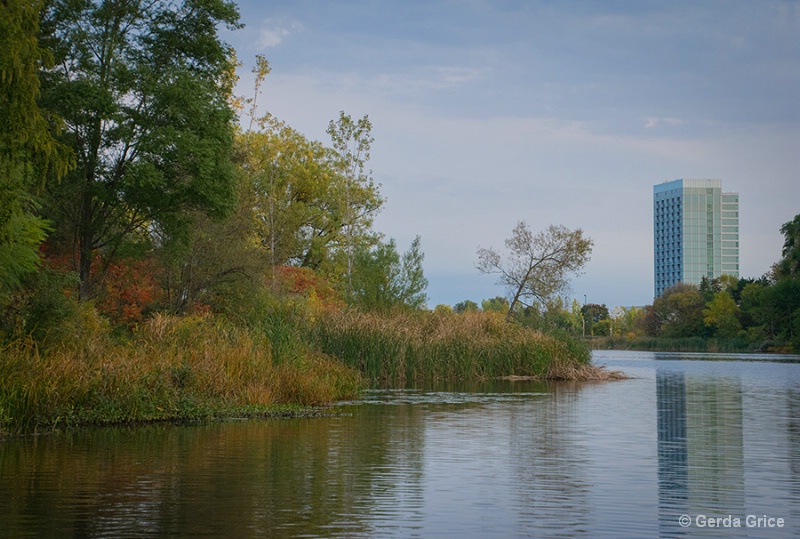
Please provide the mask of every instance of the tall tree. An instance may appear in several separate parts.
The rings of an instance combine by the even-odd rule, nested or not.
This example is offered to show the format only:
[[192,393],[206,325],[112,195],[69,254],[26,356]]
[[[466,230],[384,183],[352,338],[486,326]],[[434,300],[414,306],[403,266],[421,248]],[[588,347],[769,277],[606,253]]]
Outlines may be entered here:
[[570,274],[579,274],[590,258],[593,242],[590,238],[584,236],[581,229],[570,230],[563,226],[551,226],[546,230],[535,235],[530,230],[524,221],[519,221],[513,231],[511,237],[504,242],[510,254],[505,259],[494,249],[479,248],[477,252],[478,258],[477,268],[483,274],[499,274],[499,282],[508,288],[511,299],[507,314],[507,320],[511,319],[518,303],[528,305],[522,301],[527,299],[547,304],[551,299],[568,290]]
[[342,110],[338,119],[329,121],[327,132],[331,138],[337,159],[336,164],[345,180],[343,194],[345,202],[344,226],[346,269],[346,279],[348,291],[352,291],[352,272],[353,260],[356,247],[355,236],[363,236],[363,223],[367,220],[371,226],[371,217],[379,210],[381,201],[377,205],[365,207],[357,207],[352,203],[351,198],[355,189],[374,188],[374,182],[371,176],[371,170],[366,170],[366,164],[370,157],[370,148],[374,139],[371,134],[372,125],[367,115],[355,121]]
[[42,92],[44,104],[66,120],[66,140],[77,154],[77,167],[59,186],[51,186],[51,199],[63,239],[73,245],[81,283],[80,298],[91,297],[96,271],[91,263],[100,250],[106,265],[111,262],[126,239],[159,227],[168,233],[180,222],[185,211],[202,211],[220,216],[233,206],[233,170],[231,159],[234,114],[230,105],[232,60],[231,49],[218,38],[218,26],[238,27],[238,11],[233,3],[222,0],[184,0],[178,4],[169,0],[54,0],[48,3],[42,25],[55,56],[55,67],[44,72]]
[[238,140],[237,146],[243,172],[253,190],[253,205],[256,219],[255,231],[270,264],[274,267],[286,264],[311,268],[341,282],[342,266],[346,265],[348,245],[354,250],[367,249],[375,245],[377,240],[371,230],[372,218],[382,202],[377,186],[372,183],[353,183],[340,173],[337,153],[318,142],[308,140],[300,133],[271,117],[260,120],[260,131],[244,133]]
[[[323,205],[322,200],[330,197],[329,191],[334,173],[326,168],[326,153],[321,144],[308,141],[304,136],[282,123],[271,121],[261,131],[244,133],[238,142],[243,172],[250,185],[255,219],[254,230],[269,263],[274,268],[291,262],[297,265],[311,265],[314,258],[319,259],[318,248],[321,243],[327,243],[338,228],[341,210],[336,205]],[[317,237],[306,242],[306,234]]]
[[58,179],[66,172],[71,163],[70,153],[52,137],[50,124],[58,124],[58,119],[46,116],[37,103],[40,92],[38,72],[41,66],[50,64],[50,55],[39,44],[39,13],[45,1],[6,0],[0,10],[0,299],[18,286],[22,277],[37,268],[39,262],[38,247],[45,237],[47,229],[46,221],[35,215],[35,202],[30,189],[40,187],[48,174]]

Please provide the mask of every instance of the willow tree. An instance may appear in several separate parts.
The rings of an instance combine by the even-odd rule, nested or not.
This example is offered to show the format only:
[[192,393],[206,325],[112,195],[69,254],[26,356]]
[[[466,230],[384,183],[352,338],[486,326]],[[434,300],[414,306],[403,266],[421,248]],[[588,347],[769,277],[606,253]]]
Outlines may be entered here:
[[54,0],[48,3],[41,27],[55,58],[55,66],[44,73],[42,90],[43,104],[61,115],[66,123],[64,141],[74,148],[78,166],[58,185],[51,186],[51,211],[63,240],[72,245],[81,282],[80,298],[91,297],[97,270],[92,263],[99,253],[105,264],[113,260],[126,240],[157,229],[170,231],[192,210],[216,215],[223,214],[233,206],[234,169],[231,163],[234,113],[229,100],[232,89],[232,50],[218,38],[219,26],[238,27],[238,12],[235,4],[221,0],[186,0],[177,3],[169,0]]
[[563,226],[549,226],[546,230],[534,235],[524,221],[520,221],[514,229],[511,237],[504,242],[509,252],[505,258],[493,248],[479,248],[477,252],[478,259],[477,268],[483,274],[499,274],[499,283],[507,287],[511,298],[506,319],[510,321],[518,304],[531,305],[524,300],[532,300],[545,304],[568,289],[570,275],[579,274],[590,258],[593,242],[590,238],[584,236],[581,229],[570,230]]
[[46,222],[36,215],[35,201],[33,195],[48,175],[59,178],[67,171],[71,160],[67,149],[56,142],[51,133],[51,126],[58,123],[57,119],[46,116],[37,103],[40,92],[38,72],[41,65],[49,63],[50,56],[39,44],[39,13],[44,1],[7,0],[0,11],[0,299],[19,285],[22,277],[36,269],[39,262],[39,245],[44,240],[47,230]]

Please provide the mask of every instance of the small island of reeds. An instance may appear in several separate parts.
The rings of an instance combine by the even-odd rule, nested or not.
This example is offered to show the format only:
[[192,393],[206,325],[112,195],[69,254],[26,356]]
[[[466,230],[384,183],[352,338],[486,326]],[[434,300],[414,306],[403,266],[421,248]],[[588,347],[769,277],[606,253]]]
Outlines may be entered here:
[[483,312],[458,313],[442,310],[363,311],[355,308],[323,308],[302,298],[284,298],[265,305],[259,319],[246,324],[225,316],[206,313],[175,315],[155,314],[124,333],[117,330],[86,304],[47,339],[19,338],[4,345],[0,367],[0,431],[8,434],[82,425],[237,417],[266,417],[320,413],[320,405],[358,397],[361,389],[445,381],[472,381],[506,377],[519,378],[591,380],[613,377],[613,373],[591,365],[589,348],[575,340],[552,336],[506,321],[501,313]]

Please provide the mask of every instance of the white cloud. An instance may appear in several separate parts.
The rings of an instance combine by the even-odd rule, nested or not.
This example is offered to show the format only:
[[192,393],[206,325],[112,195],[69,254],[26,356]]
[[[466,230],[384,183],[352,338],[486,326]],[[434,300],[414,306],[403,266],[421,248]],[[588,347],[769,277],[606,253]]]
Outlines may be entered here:
[[280,20],[268,19],[263,22],[259,31],[259,36],[257,42],[258,48],[271,48],[279,45],[289,36],[303,31],[303,25],[296,21],[286,21]]
[[434,87],[446,87],[468,83],[475,80],[481,76],[481,70],[474,68],[468,68],[453,66],[444,66],[433,69],[439,80],[432,85]]
[[683,125],[684,121],[678,118],[668,117],[646,117],[645,122],[644,128],[649,129],[656,127],[660,124],[666,124],[670,126],[676,126]]

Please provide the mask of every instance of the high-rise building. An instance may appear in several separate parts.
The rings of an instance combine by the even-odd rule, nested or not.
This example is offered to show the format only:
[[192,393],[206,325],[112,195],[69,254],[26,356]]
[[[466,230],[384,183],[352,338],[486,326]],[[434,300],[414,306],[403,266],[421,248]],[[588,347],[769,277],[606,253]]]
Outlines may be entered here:
[[655,297],[660,296],[664,290],[680,282],[698,285],[704,276],[711,279],[726,275],[739,276],[739,194],[722,192],[720,179],[680,179],[654,185],[654,257]]

